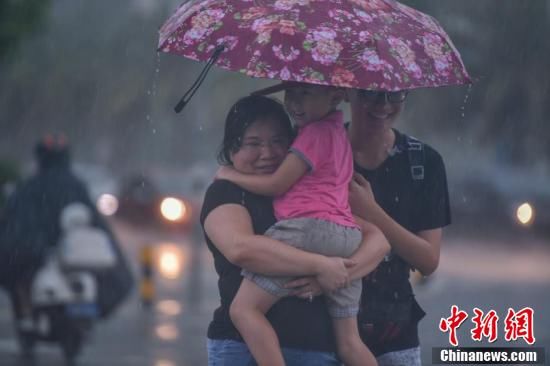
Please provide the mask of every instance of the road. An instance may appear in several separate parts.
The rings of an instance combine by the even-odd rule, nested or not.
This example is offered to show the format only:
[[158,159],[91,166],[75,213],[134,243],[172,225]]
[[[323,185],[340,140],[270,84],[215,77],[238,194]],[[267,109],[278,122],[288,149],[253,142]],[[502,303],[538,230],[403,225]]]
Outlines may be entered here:
[[[91,340],[86,346],[79,361],[79,365],[185,366],[206,365],[205,339],[206,327],[217,302],[216,276],[213,270],[211,256],[203,245],[197,248],[188,237],[178,234],[139,229],[118,222],[113,225],[138,274],[138,249],[146,243],[153,243],[158,247],[176,247],[180,251],[183,267],[174,280],[156,276],[157,300],[151,309],[143,308],[136,292],[112,319],[97,325]],[[474,306],[486,311],[494,309],[503,321],[509,307],[518,310],[528,305],[535,310],[534,323],[536,345],[550,348],[550,242],[530,237],[501,240],[462,238],[455,234],[447,239],[443,247],[440,267],[434,277],[427,281],[417,281],[415,285],[418,299],[428,314],[421,323],[421,341],[423,345],[423,365],[431,365],[431,347],[448,346],[448,335],[438,331],[439,319],[450,316],[450,307],[454,304],[471,314]],[[63,364],[59,348],[46,344],[37,346],[34,363],[20,359],[13,336],[11,318],[6,297],[2,294],[0,298],[0,366],[25,365],[47,366]],[[477,345],[490,345],[486,342],[475,344],[470,339],[469,332],[472,323],[469,319],[458,331],[460,346]],[[512,346],[504,342],[503,329],[500,325],[499,339],[492,345]],[[526,346],[521,338],[514,345]]]

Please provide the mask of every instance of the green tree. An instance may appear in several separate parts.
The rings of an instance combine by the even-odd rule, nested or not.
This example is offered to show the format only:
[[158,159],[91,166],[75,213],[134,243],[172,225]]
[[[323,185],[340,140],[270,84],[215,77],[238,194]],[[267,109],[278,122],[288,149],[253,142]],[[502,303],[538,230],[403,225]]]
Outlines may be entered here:
[[50,0],[0,0],[0,63],[14,53],[21,40],[26,36],[40,29],[44,24],[44,20],[50,5]]

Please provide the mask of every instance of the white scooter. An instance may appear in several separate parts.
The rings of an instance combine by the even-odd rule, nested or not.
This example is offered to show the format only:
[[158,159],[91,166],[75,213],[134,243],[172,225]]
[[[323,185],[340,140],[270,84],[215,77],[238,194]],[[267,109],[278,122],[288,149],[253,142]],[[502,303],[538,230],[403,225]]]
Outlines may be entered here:
[[23,347],[31,347],[37,341],[53,342],[60,344],[67,362],[72,364],[80,352],[83,342],[90,333],[93,325],[97,320],[99,313],[96,301],[97,297],[97,284],[93,272],[115,265],[116,257],[106,232],[90,226],[91,214],[89,209],[81,203],[74,203],[67,206],[63,211],[61,217],[61,226],[63,230],[63,238],[44,266],[36,275],[31,288],[31,299],[33,327],[32,332],[25,332],[21,340]]

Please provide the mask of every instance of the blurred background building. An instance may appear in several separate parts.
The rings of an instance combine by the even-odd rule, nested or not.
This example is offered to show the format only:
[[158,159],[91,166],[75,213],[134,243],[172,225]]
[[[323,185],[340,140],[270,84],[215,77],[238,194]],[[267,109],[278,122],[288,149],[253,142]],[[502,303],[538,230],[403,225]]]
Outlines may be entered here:
[[[116,176],[156,170],[214,169],[215,151],[221,137],[221,127],[227,109],[238,97],[271,82],[213,69],[191,104],[179,116],[173,112],[173,106],[198,74],[202,65],[176,56],[156,53],[158,27],[177,6],[179,1],[132,0],[84,2],[62,0],[36,1],[0,1],[0,157],[15,160],[25,168],[30,160],[29,146],[45,132],[63,131],[70,137],[77,161],[100,166]],[[501,173],[533,177],[537,182],[550,176],[550,125],[547,121],[550,111],[550,73],[545,72],[550,58],[550,44],[545,37],[550,31],[550,4],[544,0],[518,2],[513,0],[448,1],[406,0],[405,3],[435,16],[449,32],[476,83],[470,87],[421,90],[414,93],[399,127],[433,144],[444,153],[451,184],[478,178],[492,185],[502,183]],[[452,201],[469,200],[458,187]]]

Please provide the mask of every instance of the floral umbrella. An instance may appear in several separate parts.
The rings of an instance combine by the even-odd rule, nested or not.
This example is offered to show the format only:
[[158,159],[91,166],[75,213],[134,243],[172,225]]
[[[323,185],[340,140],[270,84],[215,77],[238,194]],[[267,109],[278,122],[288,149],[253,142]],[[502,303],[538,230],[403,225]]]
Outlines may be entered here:
[[181,5],[160,29],[159,51],[181,55],[197,61],[209,61],[224,69],[240,72],[248,76],[364,89],[394,91],[413,88],[463,84],[471,82],[460,56],[448,36],[434,18],[393,0],[205,0],[197,2],[191,1]]

